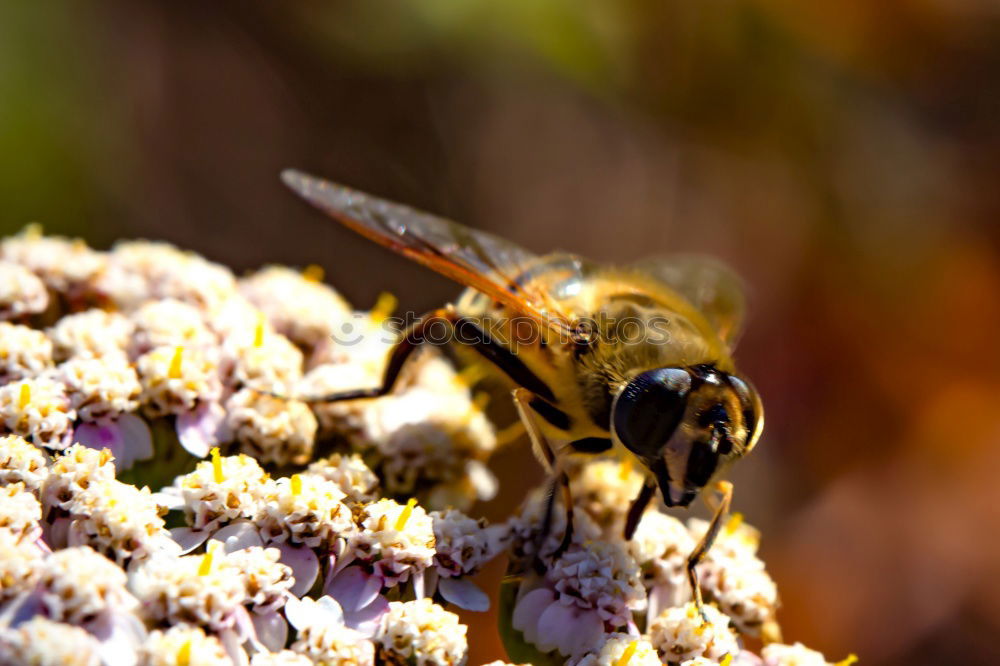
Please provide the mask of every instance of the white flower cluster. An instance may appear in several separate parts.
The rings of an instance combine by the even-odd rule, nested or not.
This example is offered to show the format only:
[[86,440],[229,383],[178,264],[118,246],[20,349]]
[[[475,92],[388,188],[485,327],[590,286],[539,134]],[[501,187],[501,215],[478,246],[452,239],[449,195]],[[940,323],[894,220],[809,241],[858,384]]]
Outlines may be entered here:
[[714,664],[760,664],[762,658],[743,648],[743,637],[764,639],[763,663],[769,666],[803,663],[827,664],[823,656],[798,645],[782,645],[776,618],[778,591],[757,553],[760,534],[735,513],[722,527],[712,548],[696,569],[704,606],[702,615],[694,604],[687,576],[688,559],[709,526],[706,521],[691,519],[687,525],[653,505],[640,517],[631,541],[622,538],[628,508],[644,481],[631,463],[600,459],[590,463],[576,464],[569,469],[575,513],[573,537],[564,545],[566,511],[557,497],[551,506],[548,531],[542,534],[549,498],[541,491],[530,496],[520,514],[508,521],[511,564],[511,631],[507,636],[513,650],[526,645],[546,661],[563,659],[573,666],[660,664],[695,666]]

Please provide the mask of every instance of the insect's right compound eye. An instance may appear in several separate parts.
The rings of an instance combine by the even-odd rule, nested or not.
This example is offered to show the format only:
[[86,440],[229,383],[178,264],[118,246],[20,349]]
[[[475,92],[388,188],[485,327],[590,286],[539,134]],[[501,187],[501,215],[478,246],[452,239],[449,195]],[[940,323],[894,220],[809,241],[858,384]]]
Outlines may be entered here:
[[618,437],[627,448],[641,458],[651,460],[658,457],[663,446],[677,428],[685,414],[687,398],[691,388],[691,377],[687,370],[682,368],[660,368],[639,374],[629,382],[615,401],[612,414],[612,425]]

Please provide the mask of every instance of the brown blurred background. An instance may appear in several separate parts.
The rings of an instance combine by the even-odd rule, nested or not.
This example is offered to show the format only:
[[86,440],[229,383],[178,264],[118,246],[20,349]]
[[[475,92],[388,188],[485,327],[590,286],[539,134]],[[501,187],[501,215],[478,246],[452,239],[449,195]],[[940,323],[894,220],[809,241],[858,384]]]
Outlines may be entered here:
[[[1000,297],[1000,6],[993,0],[522,0],[123,2],[0,4],[0,230],[7,234],[36,219],[50,231],[80,235],[99,248],[122,236],[166,239],[243,270],[269,262],[324,265],[331,281],[359,306],[368,307],[381,289],[394,289],[406,309],[422,310],[454,296],[456,287],[324,221],[278,185],[278,170],[293,165],[500,233],[538,252],[564,247],[609,262],[674,250],[709,252],[731,262],[750,283],[751,320],[737,357],[763,393],[769,420],[759,451],[736,470],[736,506],[764,531],[763,554],[783,593],[785,634],[839,658],[853,650],[869,664],[991,663],[1000,657],[1000,355],[997,350]],[[526,448],[500,456],[503,495],[483,511],[498,518],[523,496]],[[475,664],[501,656],[490,618],[469,617]]]

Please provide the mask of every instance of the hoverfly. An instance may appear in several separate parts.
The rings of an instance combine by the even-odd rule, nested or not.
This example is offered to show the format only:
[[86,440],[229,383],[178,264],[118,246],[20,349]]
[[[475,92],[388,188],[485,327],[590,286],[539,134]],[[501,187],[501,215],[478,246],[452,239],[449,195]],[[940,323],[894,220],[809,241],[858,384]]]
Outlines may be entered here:
[[[431,312],[404,331],[390,353],[381,386],[307,400],[326,401],[376,397],[389,393],[409,355],[428,339],[431,326],[448,325],[456,341],[471,348],[514,383],[513,400],[535,452],[553,478],[544,534],[557,486],[561,489],[568,517],[561,550],[570,544],[573,520],[568,477],[560,465],[566,455],[614,452],[637,459],[647,478],[626,517],[625,538],[631,538],[641,516],[658,489],[666,506],[687,507],[730,463],[750,452],[764,427],[761,402],[753,386],[735,371],[731,353],[743,316],[743,302],[739,280],[722,265],[695,258],[652,259],[626,267],[599,266],[572,254],[559,253],[537,256],[496,236],[294,171],[283,172],[284,183],[311,204],[362,235],[456,281],[467,288],[455,303]],[[732,485],[722,480],[714,486],[721,494],[708,529],[688,560],[688,576],[699,610],[702,604],[695,568],[715,539],[731,503]],[[657,335],[622,336],[614,327],[622,321],[635,322],[640,333],[656,329]]]

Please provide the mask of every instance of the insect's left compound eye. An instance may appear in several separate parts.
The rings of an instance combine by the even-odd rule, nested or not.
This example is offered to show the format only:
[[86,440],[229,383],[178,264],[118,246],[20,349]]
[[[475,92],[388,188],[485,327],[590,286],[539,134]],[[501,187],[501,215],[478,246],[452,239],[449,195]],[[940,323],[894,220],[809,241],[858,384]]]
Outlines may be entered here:
[[676,429],[685,415],[687,398],[691,388],[691,376],[685,368],[660,368],[639,374],[629,382],[615,401],[612,416],[613,427],[622,444],[642,459],[651,460],[659,456],[660,450]]

